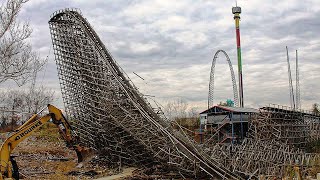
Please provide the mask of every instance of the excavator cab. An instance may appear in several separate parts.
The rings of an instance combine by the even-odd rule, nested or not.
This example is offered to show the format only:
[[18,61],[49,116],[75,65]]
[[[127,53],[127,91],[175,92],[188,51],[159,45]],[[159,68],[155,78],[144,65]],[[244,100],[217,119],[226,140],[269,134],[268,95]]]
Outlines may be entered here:
[[5,140],[0,149],[0,180],[9,178],[14,179],[19,179],[18,167],[16,162],[11,154],[14,148],[21,142],[28,137],[34,132],[49,121],[52,120],[52,124],[53,123],[58,127],[60,135],[62,136],[65,141],[68,148],[75,150],[78,158],[78,162],[82,162],[87,155],[91,153],[91,149],[79,145],[79,138],[68,121],[67,120],[62,113],[61,110],[52,105],[48,104],[47,109],[48,107],[49,113],[43,116],[39,117],[39,115],[44,109],[38,113],[34,115],[22,125],[18,128]]

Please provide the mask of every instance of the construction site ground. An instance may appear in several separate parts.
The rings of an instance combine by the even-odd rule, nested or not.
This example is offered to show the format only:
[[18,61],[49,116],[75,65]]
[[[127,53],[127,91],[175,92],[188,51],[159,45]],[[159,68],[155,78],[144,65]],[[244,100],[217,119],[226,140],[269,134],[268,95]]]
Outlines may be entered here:
[[[136,167],[122,167],[121,169],[117,168],[114,169],[106,166],[94,164],[91,160],[98,157],[91,156],[82,163],[78,163],[75,151],[67,148],[64,141],[60,136],[58,132],[58,129],[53,126],[48,125],[35,133],[24,141],[21,142],[17,148],[13,151],[12,155],[14,155],[18,165],[20,173],[23,179],[29,180],[40,179],[57,179],[61,180],[82,179],[98,179],[102,180],[121,179],[180,179],[181,177],[175,173],[164,170],[160,167],[156,167],[148,169],[140,169]],[[311,177],[307,179],[313,179],[319,171],[318,167],[309,170]],[[0,139],[4,140],[5,136],[3,132]]]
[[[125,167],[120,171],[115,169],[111,169],[107,167],[99,166],[93,164],[87,161],[80,163],[77,162],[76,153],[72,150],[68,149],[58,133],[58,129],[53,127],[47,127],[40,130],[24,141],[20,143],[18,147],[13,151],[12,155],[14,155],[18,165],[20,173],[23,179],[57,179],[61,180],[80,179],[95,179],[105,177],[102,179],[118,179],[130,176],[135,168],[129,167]],[[2,133],[2,140],[4,136]]]

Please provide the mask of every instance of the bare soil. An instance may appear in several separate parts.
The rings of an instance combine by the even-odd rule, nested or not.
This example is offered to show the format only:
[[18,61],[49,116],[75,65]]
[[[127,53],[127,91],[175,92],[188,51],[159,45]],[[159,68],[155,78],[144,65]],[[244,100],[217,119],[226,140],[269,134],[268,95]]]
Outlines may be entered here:
[[57,179],[61,180],[82,179],[90,179],[108,175],[113,172],[105,167],[99,167],[92,164],[88,162],[84,162],[80,164],[77,163],[77,157],[75,151],[67,148],[64,141],[59,136],[58,129],[50,127],[42,129],[35,133],[27,139],[19,144],[17,148],[13,151],[12,155],[16,156],[15,159],[18,165],[20,174],[27,180],[40,179]]

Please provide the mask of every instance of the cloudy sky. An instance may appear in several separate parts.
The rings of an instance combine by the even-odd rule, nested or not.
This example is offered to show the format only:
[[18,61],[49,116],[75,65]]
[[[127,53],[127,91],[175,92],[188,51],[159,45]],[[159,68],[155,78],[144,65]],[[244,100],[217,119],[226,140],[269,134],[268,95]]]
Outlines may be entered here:
[[[20,18],[29,21],[34,30],[31,41],[35,48],[43,58],[49,55],[49,61],[43,72],[38,75],[38,85],[44,85],[57,91],[56,95],[59,99],[54,103],[61,104],[61,97],[48,26],[48,20],[54,11],[65,8],[79,8],[84,16],[88,20],[117,61],[137,86],[142,93],[155,96],[157,100],[164,104],[169,101],[180,98],[189,103],[189,105],[204,110],[207,105],[208,88],[211,63],[215,52],[220,49],[225,50],[230,57],[235,72],[237,75],[236,45],[233,15],[231,9],[235,4],[235,0],[175,0],[69,0],[30,0],[23,8],[20,14]],[[292,62],[291,66],[294,71],[295,50],[298,49],[300,64],[300,80],[302,109],[310,109],[312,103],[319,103],[320,95],[320,39],[319,35],[320,27],[320,4],[318,0],[264,0],[239,0],[238,4],[242,9],[240,25],[243,61],[244,97],[245,106],[257,108],[272,103],[276,104],[289,105],[289,93],[285,46],[289,46],[289,55]],[[215,103],[233,98],[232,86],[230,72],[225,59],[221,54],[217,60],[215,79]],[[145,79],[143,80],[132,73],[134,72]]]

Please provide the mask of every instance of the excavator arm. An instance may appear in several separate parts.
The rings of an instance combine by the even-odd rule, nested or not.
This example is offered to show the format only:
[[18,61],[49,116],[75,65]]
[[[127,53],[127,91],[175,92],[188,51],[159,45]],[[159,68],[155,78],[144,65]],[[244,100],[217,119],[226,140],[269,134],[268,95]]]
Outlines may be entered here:
[[49,104],[48,106],[49,113],[39,118],[37,114],[34,115],[14,132],[10,137],[5,140],[1,147],[0,152],[0,180],[3,180],[4,177],[12,178],[12,173],[11,166],[13,165],[11,159],[10,155],[11,153],[17,145],[31,135],[37,130],[51,119],[54,124],[59,128],[60,133],[66,142],[67,146],[68,147],[73,149],[77,152],[78,162],[81,162],[83,159],[82,153],[90,149],[82,147],[78,144],[78,137],[74,135],[72,128],[69,123],[63,115],[61,110]]
[[71,126],[67,120],[62,113],[61,110],[51,105],[48,105],[49,112],[52,120],[54,124],[56,124],[58,128],[61,135],[64,139],[68,148],[71,148],[76,151],[78,159],[78,162],[82,162],[83,160],[83,153],[88,153],[86,152],[90,150],[89,149],[81,146],[78,144],[79,138],[73,130]]

